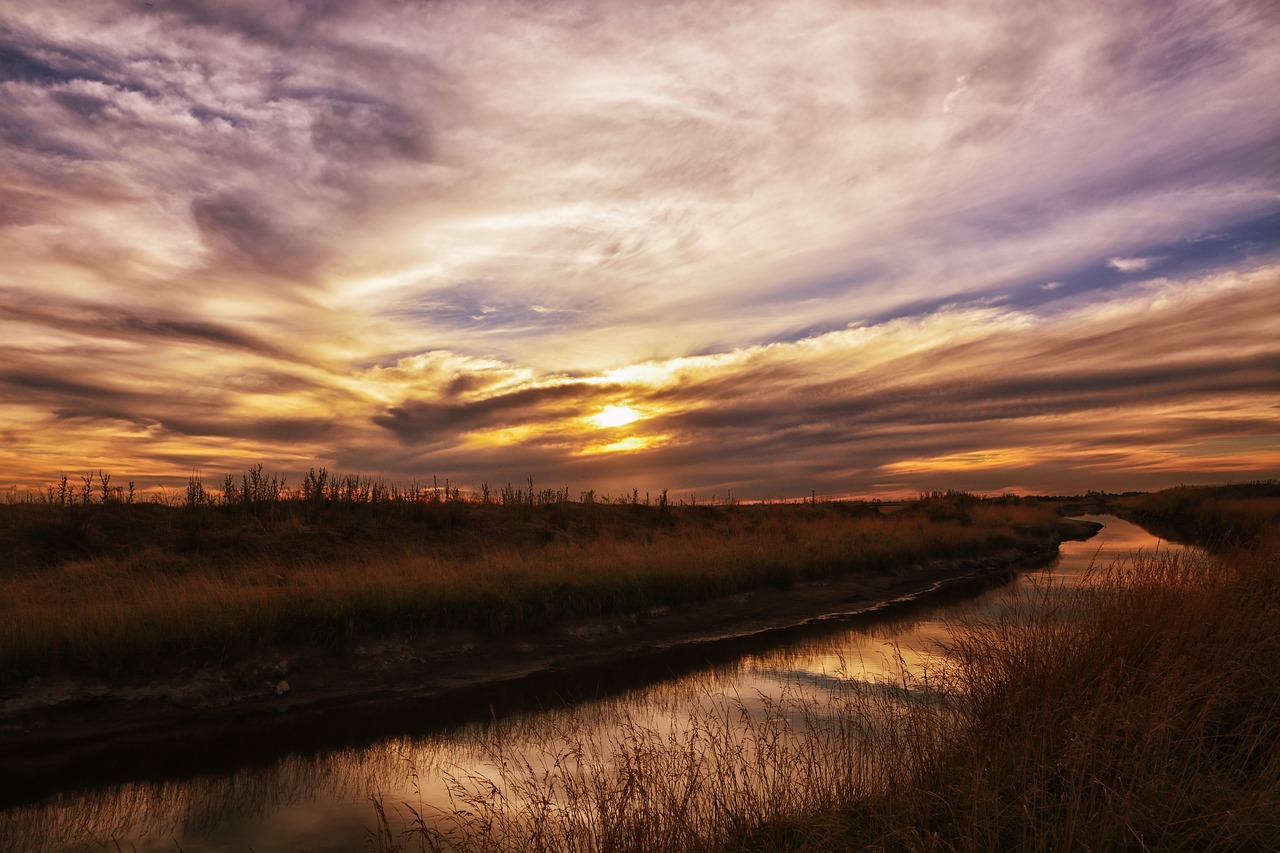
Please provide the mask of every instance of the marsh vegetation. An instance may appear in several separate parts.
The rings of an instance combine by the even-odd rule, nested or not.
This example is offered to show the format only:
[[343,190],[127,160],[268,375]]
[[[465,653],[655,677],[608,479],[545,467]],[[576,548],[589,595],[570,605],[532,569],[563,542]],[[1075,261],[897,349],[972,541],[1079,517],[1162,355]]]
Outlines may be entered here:
[[[818,697],[799,690],[750,711],[741,699],[719,698],[681,727],[631,719],[601,744],[586,731],[557,731],[531,759],[497,726],[489,739],[489,773],[454,777],[449,808],[375,802],[378,829],[370,836],[381,850],[655,851],[660,850],[1280,850],[1280,633],[1280,541],[1273,521],[1226,549],[1143,553],[1096,567],[1070,590],[1048,579],[992,614],[956,623],[933,666],[902,671],[891,681],[850,678]],[[1247,519],[1271,511],[1252,501],[1240,509]]]
[[[377,775],[361,764],[360,777],[386,779],[365,807],[373,850],[951,850],[1016,849],[1251,850],[1280,848],[1280,635],[1280,487],[1263,483],[1223,490],[1178,491],[1113,500],[1133,518],[1215,519],[1181,528],[1210,550],[1164,549],[1097,564],[1080,581],[1023,580],[991,608],[951,621],[938,652],[868,677],[855,663],[764,696],[707,686],[699,699],[641,713],[610,711],[606,726],[575,710],[542,715],[536,726],[513,716],[471,729],[467,748],[447,747],[455,765],[406,742],[381,744]],[[193,506],[156,507],[118,502],[9,507],[4,534],[16,548],[40,549],[31,525],[79,523],[86,552],[6,568],[6,583],[107,575],[88,597],[102,599],[119,588],[118,609],[134,595],[192,578],[232,600],[238,587],[287,600],[302,592],[349,606],[373,589],[426,588],[415,609],[358,611],[366,621],[311,619],[304,634],[271,632],[274,616],[244,646],[179,645],[150,652],[141,669],[169,666],[177,655],[234,656],[238,649],[298,636],[341,646],[349,637],[384,630],[432,631],[462,623],[514,636],[569,614],[718,595],[750,584],[781,587],[828,573],[871,570],[939,556],[963,556],[1052,532],[1054,507],[1033,501],[938,493],[889,513],[873,505],[663,506],[636,501],[492,501],[438,500],[305,504],[288,495],[256,511],[208,499]],[[553,611],[529,610],[520,578],[555,581],[544,597],[577,598]],[[131,667],[85,650],[85,657],[28,658],[26,667]],[[467,590],[473,608],[430,611],[451,586]],[[120,843],[137,809],[113,814],[112,843]],[[51,819],[42,807],[14,813],[13,826]],[[191,619],[199,601],[170,592],[152,604],[189,601]],[[702,578],[686,587],[663,570]],[[380,567],[379,555],[394,555],[401,568]],[[94,819],[79,838],[110,824]],[[258,599],[249,614],[276,606]],[[59,592],[74,607],[75,589]]]
[[929,496],[889,516],[867,503],[682,505],[639,498],[568,500],[567,490],[503,489],[494,497],[466,500],[452,488],[393,490],[355,477],[331,481],[313,472],[296,492],[256,468],[212,493],[193,477],[186,500],[175,506],[123,500],[104,479],[76,494],[51,487],[44,500],[0,505],[0,685],[54,672],[132,675],[229,661],[265,649],[301,645],[339,650],[369,637],[474,629],[490,636],[544,630],[570,619],[612,616],[855,573],[903,570],[920,561],[978,555],[1053,535],[1055,510],[1013,498],[986,501],[956,492]]

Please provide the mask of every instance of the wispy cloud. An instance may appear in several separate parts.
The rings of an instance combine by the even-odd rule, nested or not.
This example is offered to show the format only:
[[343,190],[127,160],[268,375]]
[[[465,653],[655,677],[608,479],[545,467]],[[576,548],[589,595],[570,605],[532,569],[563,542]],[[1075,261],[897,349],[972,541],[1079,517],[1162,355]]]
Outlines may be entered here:
[[1148,270],[1158,263],[1160,259],[1152,257],[1136,257],[1132,258],[1116,257],[1111,257],[1107,262],[1109,266],[1123,273],[1128,273]]
[[[1168,470],[1169,448],[1222,440],[1220,455],[1182,454],[1216,472],[1228,457],[1270,460],[1256,433],[1269,352],[1251,315],[1217,300],[1222,292],[1266,316],[1277,246],[1274,236],[1223,237],[1274,214],[1280,194],[1273,154],[1280,130],[1272,94],[1280,25],[1264,3],[1127,2],[1053,7],[985,0],[895,8],[872,2],[636,3],[523,2],[284,4],[51,0],[0,11],[0,404],[5,407],[0,479],[31,479],[82,457],[172,476],[191,462],[323,459],[391,475],[524,473],[656,483],[675,470],[689,487],[775,488],[787,464],[799,489],[902,485],[926,462],[957,477],[963,459],[1002,459],[1008,482],[1045,482],[1095,468],[1065,422],[1086,414],[1109,443],[1104,471]],[[630,400],[648,413],[628,429],[650,443],[616,446],[582,431],[593,409]],[[1144,454],[1135,450],[1142,422],[1162,425]]]

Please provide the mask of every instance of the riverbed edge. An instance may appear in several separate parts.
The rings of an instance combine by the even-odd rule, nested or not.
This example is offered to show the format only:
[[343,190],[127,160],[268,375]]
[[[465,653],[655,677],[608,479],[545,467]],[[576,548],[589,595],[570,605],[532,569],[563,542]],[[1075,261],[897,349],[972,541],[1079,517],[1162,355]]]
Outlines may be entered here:
[[[935,561],[778,589],[766,588],[721,599],[613,619],[575,622],[541,634],[486,640],[464,632],[412,641],[395,639],[356,647],[343,656],[304,649],[277,650],[233,666],[178,673],[171,678],[125,684],[61,677],[35,680],[0,702],[0,781],[0,804],[28,801],[59,789],[73,776],[78,786],[109,782],[112,776],[163,775],[191,765],[217,766],[219,756],[259,749],[264,753],[313,749],[326,736],[341,744],[395,730],[409,716],[420,729],[464,721],[456,706],[493,709],[498,697],[557,689],[555,685],[615,671],[658,668],[690,655],[711,660],[743,644],[776,642],[781,634],[857,618],[890,618],[897,610],[963,589],[988,586],[1053,560],[1062,541],[1090,539],[1102,525],[1078,519],[1062,519],[1055,534],[981,557]],[[342,736],[369,727],[373,733]]]

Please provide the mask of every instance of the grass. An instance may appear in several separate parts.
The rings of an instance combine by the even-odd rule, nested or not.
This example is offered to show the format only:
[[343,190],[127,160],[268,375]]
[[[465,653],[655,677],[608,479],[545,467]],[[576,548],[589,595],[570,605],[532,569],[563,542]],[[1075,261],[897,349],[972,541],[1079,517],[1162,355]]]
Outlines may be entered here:
[[1267,531],[1280,525],[1280,480],[1259,480],[1254,482],[1221,486],[1185,486],[1154,493],[1113,499],[1117,511],[1159,532],[1196,542],[1215,549],[1252,542]]
[[81,491],[51,486],[43,500],[0,505],[0,687],[56,671],[112,677],[224,662],[280,646],[315,645],[339,649],[365,637],[474,629],[496,634],[543,630],[566,620],[626,613],[850,573],[901,570],[923,560],[980,555],[1053,534],[1053,509],[1009,499],[985,501],[963,494],[936,494],[888,517],[866,503],[820,503],[759,506],[682,506],[660,501],[569,501],[565,491],[503,488],[496,500],[465,501],[453,488],[394,490],[356,478],[333,480],[313,474],[293,493],[278,479],[254,468],[237,481],[227,477],[221,493],[210,492],[194,477],[186,500],[172,506],[124,501],[105,477],[85,478]]
[[1280,641],[1274,629],[1279,586],[1275,550],[1251,554],[1238,553],[1226,559],[1176,555],[1141,555],[1105,571],[1063,607],[1045,607],[960,631],[950,651],[958,670],[950,677],[966,698],[955,743],[922,778],[932,806],[919,810],[915,823],[925,834],[937,832],[972,849],[1275,849],[1280,842],[1280,703],[1280,688],[1273,675],[1280,660]]
[[1280,719],[1280,531],[1261,529],[1249,547],[1216,553],[1164,551],[1100,567],[1075,591],[1045,585],[997,616],[954,626],[945,665],[892,685],[851,682],[833,697],[790,695],[752,714],[738,701],[724,698],[679,727],[632,720],[601,744],[573,726],[544,742],[541,756],[530,760],[497,725],[489,748],[496,775],[454,778],[452,808],[399,810],[409,821],[394,830],[381,800],[376,849],[575,851],[882,850],[889,851],[1022,850],[1280,850]]

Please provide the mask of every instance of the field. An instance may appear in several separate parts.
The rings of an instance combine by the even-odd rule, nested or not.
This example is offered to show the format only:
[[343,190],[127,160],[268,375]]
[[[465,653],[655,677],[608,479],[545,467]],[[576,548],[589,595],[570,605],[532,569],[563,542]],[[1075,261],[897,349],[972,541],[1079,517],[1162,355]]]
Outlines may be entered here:
[[1280,525],[1280,483],[1273,481],[1259,481],[1219,487],[1179,487],[1158,492],[1112,499],[1116,511],[1161,534],[1180,541],[1190,541],[1220,550],[1255,542],[1268,535]]
[[52,488],[40,499],[0,507],[0,685],[15,686],[34,676],[65,672],[107,678],[161,673],[178,668],[227,663],[262,650],[301,645],[340,651],[373,636],[421,636],[464,627],[493,636],[545,630],[572,618],[604,617],[707,600],[747,590],[852,574],[903,570],[922,561],[987,554],[1031,539],[1042,543],[1054,537],[1054,508],[1012,498],[984,501],[965,494],[934,494],[888,516],[872,504],[679,505],[632,496],[609,502],[548,491],[504,489],[497,495],[466,501],[451,488],[397,492],[364,482],[309,480],[292,493],[257,468],[213,494],[194,479],[185,500],[173,505],[130,501],[104,478],[96,491],[87,476],[82,491]]
[[[888,685],[852,681],[831,698],[799,693],[768,701],[762,717],[724,698],[676,732],[633,721],[601,745],[586,730],[558,729],[540,761],[528,764],[498,720],[488,731],[492,760],[502,779],[456,778],[451,809],[374,799],[371,847],[383,853],[446,849],[487,851],[828,850],[1280,850],[1280,574],[1280,485],[1260,483],[1091,500],[1207,551],[1142,554],[1098,569],[1077,591],[1046,585],[1001,617],[954,626],[946,664]],[[373,637],[429,637],[460,629],[515,641],[571,621],[707,602],[749,590],[786,588],[821,579],[905,572],[927,561],[977,557],[1021,544],[1057,541],[1057,502],[941,493],[888,510],[872,503],[684,505],[629,496],[611,500],[511,488],[472,501],[446,489],[385,493],[355,484],[294,492],[272,487],[259,470],[215,493],[194,487],[170,505],[129,500],[106,489],[0,505],[0,673],[11,696],[36,676],[65,673],[123,680],[234,660],[299,644],[340,656]]]
[[[1097,570],[1080,589],[1064,596],[1049,585],[1002,617],[955,626],[946,667],[890,685],[853,682],[834,699],[787,696],[750,724],[730,699],[702,715],[680,736],[633,723],[609,745],[609,761],[573,744],[580,733],[561,732],[534,766],[509,753],[500,728],[492,735],[493,762],[504,770],[497,786],[475,779],[457,779],[453,811],[387,812],[396,805],[375,801],[378,849],[578,851],[987,850],[1280,850],[1280,642],[1280,533],[1273,521],[1227,546],[1214,537],[1215,552],[1141,554]],[[1229,527],[1239,530],[1270,501],[1273,483],[1245,497]],[[1182,495],[1147,497],[1146,506],[1162,507]],[[1221,495],[1205,489],[1202,503]],[[406,828],[394,816],[412,815]]]

